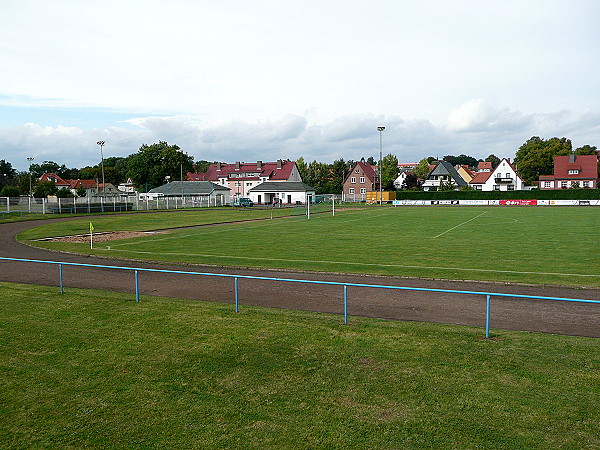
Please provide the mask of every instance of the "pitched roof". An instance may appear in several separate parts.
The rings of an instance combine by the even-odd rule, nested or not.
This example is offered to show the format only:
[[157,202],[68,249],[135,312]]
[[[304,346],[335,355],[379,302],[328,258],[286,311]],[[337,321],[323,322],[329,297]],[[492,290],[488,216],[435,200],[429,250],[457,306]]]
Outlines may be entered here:
[[464,179],[460,176],[454,167],[449,162],[445,161],[440,161],[436,166],[427,176],[427,178],[437,175],[449,175],[458,186],[466,186],[467,184]]
[[[230,191],[230,188],[225,187],[208,181],[183,181],[183,195],[208,195],[214,191]],[[150,190],[149,193],[161,193],[167,196],[173,196],[182,195],[182,181],[173,181],[161,186]]]
[[493,166],[492,162],[486,161],[479,161],[478,166],[478,170],[481,171],[489,168],[490,172],[493,168]]
[[[598,157],[595,155],[568,155],[564,156],[554,156],[554,179],[594,179],[598,178]],[[579,170],[579,174],[569,174],[569,170]]]
[[355,164],[355,165],[350,172],[344,181],[344,182],[354,174],[357,168],[362,171],[369,182],[374,182],[377,175],[373,167],[373,166],[360,161]]
[[89,189],[98,187],[98,183],[93,179],[80,179],[76,180],[66,180],[69,184],[68,188],[71,189],[77,189],[81,187],[85,189]]
[[484,184],[489,178],[492,174],[492,172],[477,172],[469,183],[470,184]]
[[288,180],[296,164],[295,161],[280,160],[275,162],[264,162],[259,161],[252,163],[243,163],[245,162],[231,164],[221,163],[211,164],[205,173],[188,173],[188,178],[193,181],[217,181],[221,178],[225,177],[229,178],[230,174],[239,173],[248,173],[257,174],[252,178],[267,177],[271,180]]
[[68,182],[64,180],[59,176],[55,173],[45,173],[40,176],[39,180],[42,181],[50,181],[54,182],[56,186],[68,186],[69,184]]
[[315,191],[315,189],[303,182],[272,181],[266,181],[250,189],[249,188],[249,192],[298,192]]

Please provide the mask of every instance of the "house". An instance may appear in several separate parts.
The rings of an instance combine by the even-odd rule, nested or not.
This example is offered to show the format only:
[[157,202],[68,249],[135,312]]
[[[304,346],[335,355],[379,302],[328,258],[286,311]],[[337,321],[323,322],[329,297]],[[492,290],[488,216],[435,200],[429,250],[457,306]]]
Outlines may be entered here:
[[293,205],[301,203],[304,204],[310,199],[314,200],[316,194],[315,189],[304,183],[295,181],[266,181],[258,185],[249,189],[248,195],[255,204],[272,204],[283,205],[281,204]]
[[493,166],[492,162],[484,161],[479,161],[477,171],[480,172],[490,172],[493,170]]
[[54,173],[45,173],[40,176],[38,180],[41,182],[47,182],[49,181],[54,183],[57,188],[59,190],[64,188],[69,190],[70,180],[63,180],[61,177]]
[[345,180],[343,186],[342,201],[366,201],[366,191],[379,191],[379,177],[374,168],[374,167],[365,163],[364,158],[359,162],[357,162],[348,175]]
[[439,161],[437,165],[433,168],[426,177],[422,185],[424,191],[434,191],[439,189],[442,183],[446,184],[448,183],[452,184],[456,189],[467,185],[466,181],[462,178],[453,166],[448,161]]
[[398,170],[400,171],[405,170],[412,171],[416,166],[417,168],[418,163],[398,163]]
[[133,182],[131,178],[129,178],[124,182],[120,183],[117,187],[117,188],[120,192],[129,194],[130,193],[136,193],[137,191]]
[[458,173],[465,182],[468,183],[471,181],[474,176],[474,174],[471,170],[468,165],[460,165],[455,167]]
[[564,189],[576,186],[583,188],[590,188],[594,189],[599,186],[598,171],[598,162],[599,158],[595,155],[577,155],[573,154],[564,156],[554,156],[554,175],[540,176],[539,181],[539,185],[540,189]]
[[173,181],[161,186],[149,190],[150,197],[156,196],[160,197],[179,198],[184,198],[186,202],[198,200],[203,204],[212,205],[223,205],[231,203],[230,192],[230,188],[208,181]]
[[408,174],[412,173],[412,170],[407,170],[401,169],[397,177],[394,181],[393,184],[396,190],[400,190],[401,189]]
[[85,196],[89,197],[98,194],[99,185],[97,181],[92,179],[85,179],[83,180],[79,179],[77,180],[69,180],[69,184],[68,188],[74,195],[78,195],[77,191],[82,187],[85,191]]
[[216,163],[209,166],[206,172],[202,173],[188,173],[187,176],[190,181],[209,181],[231,189],[231,194],[235,197],[247,197],[250,189],[266,181],[291,182],[302,182],[302,178],[294,161],[284,160],[281,159],[275,162],[266,162],[258,161],[255,163],[236,162],[235,164]]
[[487,171],[477,172],[469,184],[474,190],[489,191],[501,191],[524,190],[525,183],[514,167],[507,158],[504,158],[496,168],[491,171]]

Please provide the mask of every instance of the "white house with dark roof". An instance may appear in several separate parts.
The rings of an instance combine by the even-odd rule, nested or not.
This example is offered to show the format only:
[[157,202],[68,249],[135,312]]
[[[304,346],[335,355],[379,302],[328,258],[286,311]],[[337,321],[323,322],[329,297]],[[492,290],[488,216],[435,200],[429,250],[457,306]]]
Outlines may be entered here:
[[214,205],[225,205],[231,202],[229,188],[218,184],[207,181],[173,181],[166,184],[150,190],[147,193],[160,197],[166,197],[179,198],[184,197],[185,202],[199,200],[201,204]]
[[456,189],[467,185],[466,181],[462,178],[454,167],[448,161],[440,161],[429,173],[425,179],[422,186],[424,191],[432,190],[433,191],[438,190],[442,183],[451,183]]

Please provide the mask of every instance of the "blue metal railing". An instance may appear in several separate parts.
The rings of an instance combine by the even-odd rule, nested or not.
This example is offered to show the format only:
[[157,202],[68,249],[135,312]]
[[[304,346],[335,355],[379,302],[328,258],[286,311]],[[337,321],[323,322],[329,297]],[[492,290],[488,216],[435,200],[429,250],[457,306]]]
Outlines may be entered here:
[[59,284],[60,294],[64,293],[63,278],[63,266],[73,266],[108,269],[133,271],[135,279],[135,301],[140,302],[139,277],[139,272],[167,273],[176,274],[208,276],[234,279],[235,297],[235,311],[239,313],[239,279],[246,279],[327,285],[343,286],[343,306],[344,324],[348,324],[348,287],[357,287],[415,291],[479,295],[486,297],[486,319],[485,330],[486,338],[489,338],[491,307],[491,297],[503,297],[573,302],[593,304],[600,304],[600,300],[579,299],[502,293],[478,291],[469,291],[427,288],[396,286],[371,284],[349,283],[341,282],[269,277],[201,272],[184,271],[133,267],[98,265],[79,263],[0,257],[0,260],[9,261],[59,265]]

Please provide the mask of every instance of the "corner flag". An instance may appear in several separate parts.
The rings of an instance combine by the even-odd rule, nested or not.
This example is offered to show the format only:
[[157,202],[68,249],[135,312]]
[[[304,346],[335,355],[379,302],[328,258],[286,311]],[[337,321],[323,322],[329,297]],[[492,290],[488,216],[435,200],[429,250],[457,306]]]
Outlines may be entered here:
[[90,237],[90,249],[93,249],[93,232],[94,228],[92,222],[89,223]]

